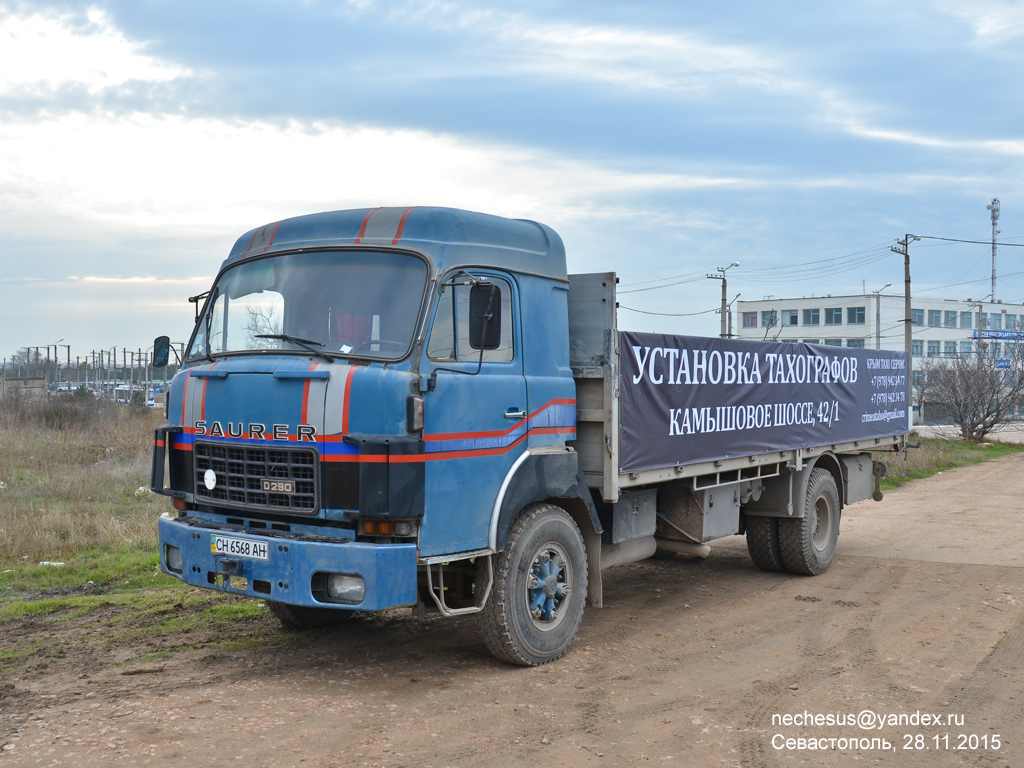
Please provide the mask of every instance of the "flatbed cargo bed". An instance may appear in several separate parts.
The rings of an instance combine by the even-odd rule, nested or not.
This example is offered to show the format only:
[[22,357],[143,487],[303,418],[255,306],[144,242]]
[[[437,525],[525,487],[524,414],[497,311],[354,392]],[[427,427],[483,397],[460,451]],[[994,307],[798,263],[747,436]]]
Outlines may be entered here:
[[[614,273],[570,275],[569,307],[570,361],[577,389],[577,438],[574,444],[587,485],[609,503],[617,501],[622,491],[682,479],[692,479],[694,489],[709,488],[802,470],[806,462],[827,452],[841,454],[871,451],[902,450],[906,445],[906,421],[885,422],[893,431],[875,428],[872,434],[854,439],[808,444],[796,441],[777,450],[759,450],[706,460],[665,461],[661,466],[622,470],[622,334],[617,327],[616,278]],[[759,344],[755,342],[727,342],[734,345]]]

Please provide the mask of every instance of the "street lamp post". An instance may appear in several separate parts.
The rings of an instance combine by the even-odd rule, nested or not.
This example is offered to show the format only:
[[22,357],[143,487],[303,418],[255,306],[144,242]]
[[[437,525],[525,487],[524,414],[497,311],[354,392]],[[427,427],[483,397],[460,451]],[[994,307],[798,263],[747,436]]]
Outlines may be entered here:
[[[65,341],[62,337],[52,344],[54,348],[55,376],[55,392],[59,387],[60,382],[59,359],[59,354],[58,343]],[[49,345],[47,345],[47,365],[49,361]]]
[[[60,344],[59,346],[66,348],[67,362],[67,368],[69,372],[68,374],[70,377],[70,345],[66,344]],[[56,365],[58,374],[57,378],[58,380],[58,391],[59,389],[59,355],[55,351]],[[70,378],[69,380],[69,388],[70,386]]]
[[733,338],[733,318],[732,314],[731,309],[732,304],[739,298],[741,294],[737,293],[735,297],[729,302],[727,306],[728,316],[728,338]]
[[876,343],[876,349],[881,349],[881,339],[880,316],[880,295],[883,290],[891,285],[890,283],[873,292],[876,298],[876,312],[875,321]]

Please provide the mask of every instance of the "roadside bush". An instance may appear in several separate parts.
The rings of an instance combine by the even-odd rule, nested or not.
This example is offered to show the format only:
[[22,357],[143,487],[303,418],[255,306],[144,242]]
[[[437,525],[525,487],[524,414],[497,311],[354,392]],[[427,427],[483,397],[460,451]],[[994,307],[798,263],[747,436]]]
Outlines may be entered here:
[[37,426],[61,431],[92,428],[101,418],[111,418],[118,408],[116,404],[97,398],[86,389],[83,393],[80,387],[78,391],[42,397],[34,396],[30,397],[19,391],[8,392],[0,401],[0,427],[11,428]]
[[34,406],[33,421],[38,424],[57,430],[65,430],[84,429],[93,425],[109,404],[94,399],[89,400],[72,393],[52,396]]

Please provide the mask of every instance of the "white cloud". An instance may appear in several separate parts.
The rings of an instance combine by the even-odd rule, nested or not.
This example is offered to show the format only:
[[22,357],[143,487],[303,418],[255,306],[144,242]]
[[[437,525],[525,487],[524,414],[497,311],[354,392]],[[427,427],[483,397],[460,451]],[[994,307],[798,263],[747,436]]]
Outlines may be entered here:
[[[879,122],[879,106],[857,102],[844,93],[842,86],[808,77],[807,51],[796,54],[759,47],[721,42],[691,31],[655,31],[634,27],[553,22],[519,14],[468,9],[457,1],[413,0],[400,11],[392,11],[388,17],[394,24],[417,24],[457,33],[486,52],[481,66],[494,73],[535,75],[572,82],[602,84],[620,90],[656,92],[672,99],[727,93],[734,97],[755,92],[769,95],[778,110],[794,115],[803,128],[815,125],[856,137],[940,149],[975,149],[1003,155],[1019,155],[1019,142],[994,140],[959,141],[887,127]],[[972,22],[979,36],[1002,39],[1024,33],[1024,7],[999,0],[981,0],[975,4],[948,4],[946,10]],[[437,77],[437,71],[424,67],[422,76]]]
[[153,275],[139,276],[101,276],[97,275],[79,276],[68,276],[69,281],[96,285],[101,284],[151,286],[155,287],[166,286],[205,284],[211,280],[209,275],[184,278],[161,278]]
[[973,30],[979,42],[996,44],[1024,36],[1024,7],[1014,0],[974,0],[968,4],[958,1],[941,0],[940,7],[947,13],[968,23]]
[[803,89],[802,79],[788,74],[782,57],[767,54],[751,47],[713,42],[694,33],[656,32],[634,27],[555,22],[513,13],[467,10],[460,3],[414,2],[388,15],[394,23],[424,25],[459,34],[464,40],[475,41],[486,54],[486,66],[578,82],[601,83],[631,90],[669,91],[678,93],[711,91],[723,87],[750,87],[777,92]]
[[[738,169],[717,174],[645,171],[607,167],[536,149],[468,141],[452,135],[324,123],[233,121],[179,116],[78,114],[0,124],[0,228],[7,238],[35,238],[44,231],[51,240],[99,243],[133,234],[148,236],[156,245],[194,240],[230,239],[259,224],[301,213],[373,205],[444,205],[557,222],[658,216],[651,199],[673,200],[672,193],[716,189],[819,188],[884,188],[890,181],[876,176],[797,176],[771,169]],[[846,129],[866,137],[960,150],[970,148],[1005,154],[1024,154],[1021,142],[953,142],[873,129],[852,123]],[[135,275],[135,270],[112,262],[107,269],[113,275]],[[680,223],[679,211],[660,210]]]
[[509,51],[522,53],[524,68],[542,74],[559,76],[579,81],[603,82],[631,89],[675,91],[703,91],[727,84],[788,91],[798,86],[781,74],[777,62],[748,48],[710,43],[690,34],[665,34],[625,28],[572,26],[564,24],[550,26],[513,18],[500,25],[496,36],[508,45]]
[[26,90],[53,89],[68,85],[84,86],[92,94],[135,80],[158,82],[171,80],[189,74],[187,69],[158,60],[145,54],[145,44],[127,39],[113,24],[107,13],[95,7],[86,11],[86,24],[79,18],[51,11],[28,14],[0,11],[0,95]]
[[1024,139],[950,139],[928,134],[869,126],[855,118],[851,117],[842,123],[850,134],[866,138],[918,146],[932,149],[949,150],[960,152],[971,151],[995,155],[1024,157]]
[[238,122],[136,113],[128,116],[78,114],[0,124],[0,225],[12,236],[65,229],[75,238],[83,235],[76,222],[94,229],[160,231],[174,237],[203,235],[213,231],[241,231],[264,221],[296,213],[373,204],[436,204],[457,206],[521,216],[559,209],[569,216],[591,216],[591,211],[644,192],[744,185],[754,183],[734,176],[621,171],[518,147],[469,142],[450,135],[322,123],[281,125],[258,121]]

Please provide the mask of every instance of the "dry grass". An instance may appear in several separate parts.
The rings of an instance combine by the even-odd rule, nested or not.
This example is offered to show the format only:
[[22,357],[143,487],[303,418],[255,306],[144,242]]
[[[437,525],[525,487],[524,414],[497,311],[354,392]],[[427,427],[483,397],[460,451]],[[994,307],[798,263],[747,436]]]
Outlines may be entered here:
[[[886,462],[889,467],[889,475],[881,481],[883,490],[894,489],[916,479],[927,477],[948,469],[987,461],[1024,450],[1024,445],[1001,443],[972,443],[958,439],[936,438],[923,438],[919,448],[909,449],[906,454],[876,453],[875,458]],[[917,444],[919,437],[912,432],[910,443]]]
[[[34,405],[0,402],[0,541],[0,586],[24,581],[24,586],[74,582],[77,577],[103,581],[122,577],[117,568],[156,560],[156,517],[167,508],[166,499],[138,489],[148,488],[153,429],[164,421],[162,414],[72,396]],[[37,565],[43,561],[67,563],[64,568]]]

